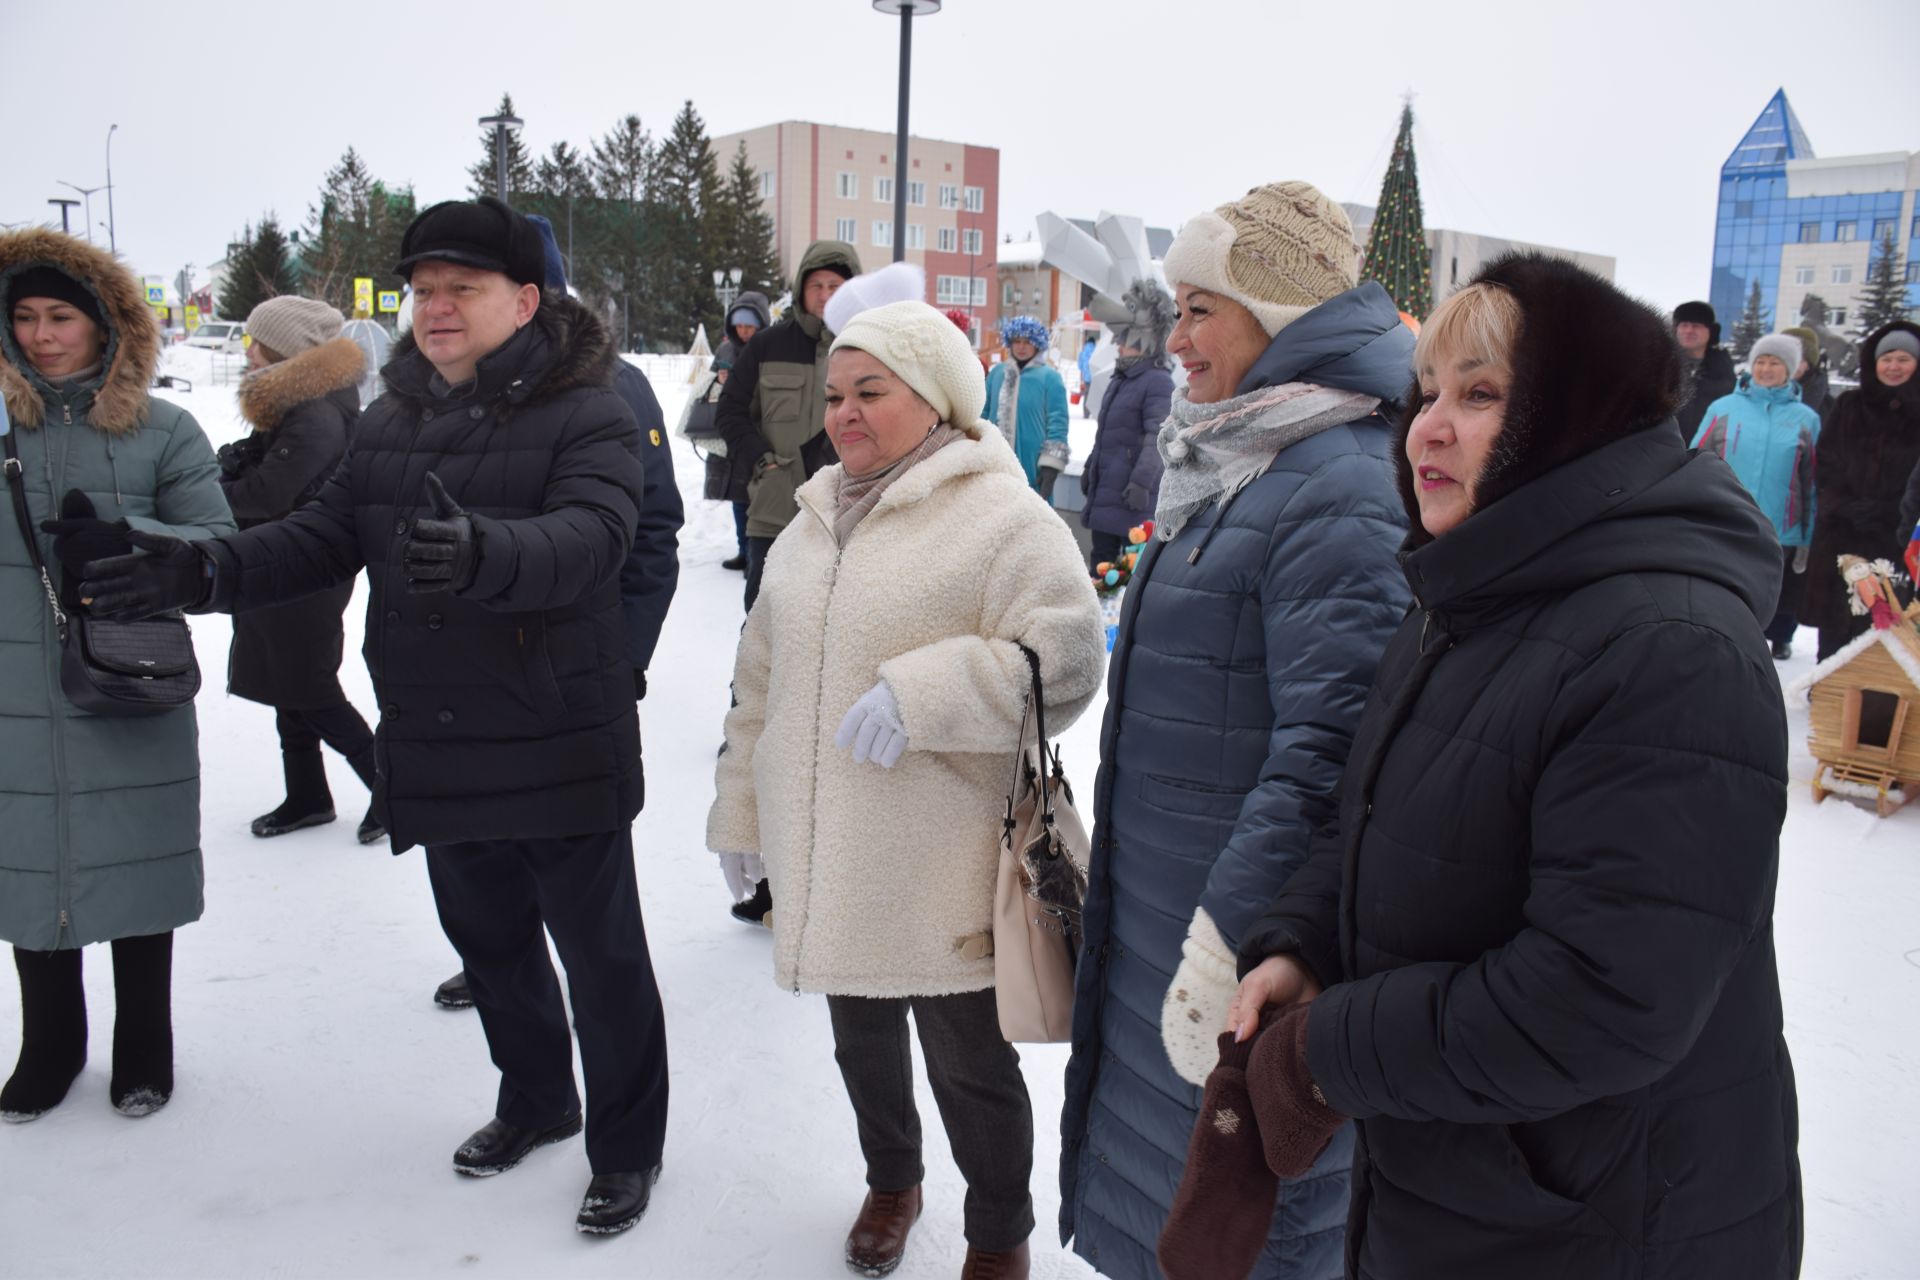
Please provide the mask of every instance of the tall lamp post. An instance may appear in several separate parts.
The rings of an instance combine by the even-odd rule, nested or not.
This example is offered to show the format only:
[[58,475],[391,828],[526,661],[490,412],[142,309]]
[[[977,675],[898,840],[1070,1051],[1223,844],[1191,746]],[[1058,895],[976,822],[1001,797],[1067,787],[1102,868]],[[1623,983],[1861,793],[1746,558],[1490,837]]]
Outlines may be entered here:
[[893,242],[893,262],[903,261],[906,253],[906,221],[908,169],[908,132],[912,22],[915,15],[932,16],[940,11],[943,0],[872,0],[874,10],[887,14],[897,14],[900,19],[900,37],[897,132],[895,162]]
[[478,124],[494,129],[494,144],[496,164],[496,196],[503,203],[508,202],[508,178],[506,158],[506,141],[510,132],[518,132],[524,124],[523,119],[510,115],[500,115],[481,118]]
[[69,223],[69,216],[71,208],[80,206],[81,201],[70,198],[49,198],[48,203],[59,207],[63,233],[70,234]]
[[110,127],[106,142],[106,188],[108,197],[109,213],[108,225],[110,241],[110,252],[117,254],[117,238],[114,219],[113,186],[111,178],[111,146],[113,135],[119,126],[114,122]]
[[93,223],[90,210],[90,194],[106,189],[102,187],[84,188],[64,180],[57,180],[59,185],[66,186],[80,194],[85,202],[85,222],[88,242],[92,242],[92,227]]

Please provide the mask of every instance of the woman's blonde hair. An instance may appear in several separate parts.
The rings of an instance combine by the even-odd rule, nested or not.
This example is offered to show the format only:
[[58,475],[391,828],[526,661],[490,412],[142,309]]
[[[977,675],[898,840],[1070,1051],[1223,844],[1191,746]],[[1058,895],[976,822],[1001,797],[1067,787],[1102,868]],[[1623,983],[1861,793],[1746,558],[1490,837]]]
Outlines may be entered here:
[[1508,289],[1489,283],[1474,283],[1451,295],[1434,311],[1420,330],[1415,349],[1415,371],[1422,372],[1435,368],[1442,357],[1450,362],[1473,361],[1510,370],[1521,327],[1522,312],[1514,295]]

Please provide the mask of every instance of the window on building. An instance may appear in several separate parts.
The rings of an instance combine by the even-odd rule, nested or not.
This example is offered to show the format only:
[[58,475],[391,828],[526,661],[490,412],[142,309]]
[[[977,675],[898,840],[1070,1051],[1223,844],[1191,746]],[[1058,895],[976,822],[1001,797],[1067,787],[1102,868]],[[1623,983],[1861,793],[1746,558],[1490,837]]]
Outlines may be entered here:
[[948,253],[956,252],[957,236],[957,230],[952,227],[941,227],[936,229],[936,247],[939,252]]
[[892,247],[892,221],[876,220],[872,222],[872,244],[876,247]]
[[835,238],[844,242],[851,243],[857,240],[858,233],[857,226],[857,219],[842,217],[835,220]]
[[983,253],[983,232],[977,228],[964,230],[962,238],[962,252],[972,255],[978,255]]
[[1812,265],[1803,265],[1795,268],[1794,277],[1794,283],[1800,285],[1808,285],[1815,282],[1816,270]]
[[1835,240],[1839,242],[1851,242],[1857,240],[1858,223],[1850,221],[1836,223]]
[[1734,208],[1734,217],[1741,219],[1750,218],[1753,214],[1753,200],[1736,200]]
[[1018,306],[1020,293],[1015,287],[1011,280],[1003,281],[1002,288],[1001,307],[1010,310]]
[[958,186],[953,184],[940,184],[938,190],[938,208],[945,210],[950,210],[958,207],[960,198]]
[[844,199],[857,199],[859,185],[858,175],[848,172],[838,172],[837,177],[837,197]]
[[891,204],[894,198],[894,179],[890,177],[876,176],[874,180],[874,199],[878,202]]
[[910,250],[925,250],[925,229],[924,224],[909,222],[906,226],[906,247]]
[[910,206],[924,207],[926,202],[926,184],[922,181],[909,181],[907,185],[907,201]]
[[965,211],[976,213],[984,212],[984,189],[977,186],[967,186],[965,190]]
[[1920,283],[1920,263],[1908,263],[1906,267],[1906,273],[1905,277],[1906,283],[1912,284]]
[[938,303],[966,305],[970,302],[970,291],[967,278],[949,275],[938,275],[936,294]]
[[774,171],[768,170],[759,172],[759,193],[762,199],[771,199],[775,194],[775,187],[776,181]]
[[1841,307],[1832,309],[1829,315],[1828,322],[1831,327],[1836,330],[1844,327],[1848,321],[1848,308]]
[[1799,243],[1820,243],[1820,222],[1802,222],[1799,228]]
[[1851,265],[1835,265],[1831,271],[1831,283],[1838,284],[1850,284],[1853,280],[1853,269]]
[[1880,219],[1875,221],[1873,228],[1873,238],[1876,243],[1886,239],[1896,237],[1896,219]]
[[1912,238],[1916,239],[1920,239],[1920,215],[1916,215],[1910,233]]
[[983,277],[973,277],[971,281],[970,304],[978,307],[987,305],[988,289],[988,281]]

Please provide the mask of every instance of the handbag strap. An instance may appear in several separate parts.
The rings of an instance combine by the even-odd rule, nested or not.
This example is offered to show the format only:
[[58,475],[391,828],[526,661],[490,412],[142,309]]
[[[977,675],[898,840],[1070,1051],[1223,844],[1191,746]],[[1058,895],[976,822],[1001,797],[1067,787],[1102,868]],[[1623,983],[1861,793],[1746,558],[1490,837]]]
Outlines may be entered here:
[[[1027,662],[1030,672],[1029,711],[1037,726],[1038,770],[1043,824],[1050,827],[1054,820],[1053,789],[1050,765],[1050,750],[1045,718],[1043,686],[1038,655],[1023,643],[1019,647]],[[1020,746],[1020,752],[1024,754],[1026,717],[1023,716]]]
[[64,640],[68,620],[53,586],[34,531],[25,491],[22,465],[19,457],[14,432],[8,431],[0,439],[4,446],[4,468],[17,521],[31,560],[38,573],[58,630]]

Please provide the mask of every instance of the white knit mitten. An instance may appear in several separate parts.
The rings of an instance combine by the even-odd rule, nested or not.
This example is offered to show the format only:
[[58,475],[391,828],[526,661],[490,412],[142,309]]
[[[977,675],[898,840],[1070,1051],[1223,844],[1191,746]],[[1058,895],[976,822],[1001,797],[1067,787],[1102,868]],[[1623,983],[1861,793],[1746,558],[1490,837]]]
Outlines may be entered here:
[[1162,1041],[1175,1072],[1195,1086],[1203,1086],[1219,1059],[1218,1037],[1227,1027],[1229,1008],[1238,987],[1236,959],[1204,907],[1197,908],[1182,948],[1182,958],[1162,1004]]

